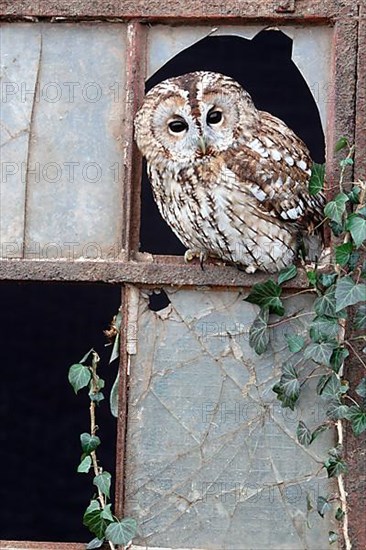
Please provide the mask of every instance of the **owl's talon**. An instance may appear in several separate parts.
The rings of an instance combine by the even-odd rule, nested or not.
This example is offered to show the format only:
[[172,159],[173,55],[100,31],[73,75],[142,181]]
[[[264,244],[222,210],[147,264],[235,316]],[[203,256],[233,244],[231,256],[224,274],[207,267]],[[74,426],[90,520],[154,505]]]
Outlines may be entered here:
[[185,263],[191,262],[195,257],[199,258],[200,265],[202,270],[204,270],[204,263],[207,259],[208,255],[206,252],[199,250],[189,249],[185,252],[184,257],[184,259]]

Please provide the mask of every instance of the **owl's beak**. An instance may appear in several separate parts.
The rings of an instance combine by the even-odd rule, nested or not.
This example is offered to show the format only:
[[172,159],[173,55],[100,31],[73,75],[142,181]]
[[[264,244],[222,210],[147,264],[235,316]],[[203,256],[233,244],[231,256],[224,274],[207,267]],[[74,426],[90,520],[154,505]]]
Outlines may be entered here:
[[206,153],[206,142],[204,137],[202,136],[201,135],[198,139],[198,147],[202,152],[204,156]]

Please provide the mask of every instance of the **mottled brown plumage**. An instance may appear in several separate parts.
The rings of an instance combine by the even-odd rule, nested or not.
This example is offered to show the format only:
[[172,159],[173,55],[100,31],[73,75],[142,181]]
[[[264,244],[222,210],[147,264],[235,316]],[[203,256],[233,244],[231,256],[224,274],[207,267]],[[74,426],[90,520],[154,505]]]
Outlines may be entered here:
[[296,255],[301,241],[311,242],[317,254],[321,246],[321,237],[315,229],[322,220],[323,195],[309,196],[308,189],[312,163],[307,147],[282,121],[268,113],[256,109],[249,94],[235,81],[224,75],[208,72],[197,72],[166,80],[154,87],[146,96],[144,102],[135,119],[136,140],[139,148],[147,160],[148,171],[155,199],[161,214],[178,237],[188,249],[184,258],[214,256],[244,267],[248,273],[260,270],[274,272],[290,264]]

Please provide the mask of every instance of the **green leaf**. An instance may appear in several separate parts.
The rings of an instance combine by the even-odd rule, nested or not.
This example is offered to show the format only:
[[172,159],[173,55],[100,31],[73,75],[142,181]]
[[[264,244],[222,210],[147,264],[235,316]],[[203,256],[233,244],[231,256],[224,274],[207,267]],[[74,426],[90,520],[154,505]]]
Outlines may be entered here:
[[89,392],[89,397],[91,401],[98,403],[103,400],[104,400],[104,394],[101,392],[93,393],[95,392]]
[[93,550],[101,547],[103,544],[105,540],[104,538],[100,539],[99,538],[95,538],[87,544],[86,549],[87,550]]
[[300,335],[293,333],[291,334],[285,334],[285,338],[289,349],[292,353],[296,353],[302,350],[304,346],[305,341],[303,337]]
[[114,518],[111,509],[112,504],[107,504],[103,510],[102,509],[101,517],[106,520],[108,520],[112,522],[114,521]]
[[111,475],[109,472],[105,471],[101,473],[94,477],[93,484],[98,487],[99,490],[105,495],[109,498],[110,497]]
[[294,410],[295,404],[299,397],[300,393],[300,385],[297,374],[294,368],[289,364],[284,364],[282,371],[282,375],[279,383],[275,385],[272,389],[277,395],[277,399],[281,402],[283,407],[288,407]]
[[337,533],[333,531],[329,531],[328,536],[329,543],[332,544],[337,541],[339,537]]
[[88,473],[92,463],[91,457],[88,455],[81,460],[81,461],[77,469],[77,472],[80,473]]
[[366,304],[363,304],[358,307],[354,319],[355,329],[360,330],[358,329],[365,330],[366,330]]
[[343,223],[337,223],[333,221],[331,221],[330,220],[329,225],[333,233],[336,237],[340,236],[344,232],[344,228]]
[[268,307],[270,313],[274,313],[281,316],[284,314],[284,308],[280,298],[279,298],[282,292],[282,288],[271,279],[263,283],[258,283],[254,284],[247,298],[244,300],[258,305],[261,307]]
[[349,306],[357,303],[366,299],[366,285],[362,283],[356,284],[351,277],[346,276],[339,279],[336,285],[335,298],[336,296],[336,312]]
[[101,442],[99,437],[94,435],[93,436],[88,433],[81,433],[80,438],[82,449],[84,453],[89,454],[93,451],[99,446]]
[[135,536],[137,525],[135,520],[131,518],[125,518],[120,521],[112,522],[114,523],[109,524],[106,530],[106,539],[117,545],[125,545],[129,543],[133,538]]
[[354,204],[358,204],[359,202],[359,198],[360,192],[361,190],[359,186],[354,186],[351,192],[347,193],[347,195],[352,203]]
[[297,274],[297,267],[294,265],[290,265],[290,266],[281,270],[278,277],[278,284],[282,284],[287,281],[293,279]]
[[324,186],[325,170],[325,164],[313,163],[311,175],[309,182],[309,194],[314,195],[318,194],[322,190]]
[[335,255],[336,263],[342,266],[348,265],[347,264],[353,250],[353,244],[350,242],[340,245],[336,246],[335,249]]
[[329,419],[336,420],[343,419],[347,418],[348,412],[349,407],[341,402],[339,399],[335,399],[335,400],[330,402],[327,409],[326,413]]
[[343,347],[337,347],[333,352],[330,361],[330,365],[333,370],[337,373],[338,373],[340,369],[343,364],[345,359],[349,356],[349,350]]
[[81,364],[75,364],[70,367],[68,374],[68,379],[74,390],[76,395],[80,389],[88,385],[90,381],[91,377],[91,373],[88,367]]
[[298,442],[306,447],[309,446],[312,441],[312,436],[311,432],[304,422],[300,421],[297,427],[297,429],[296,433]]
[[324,209],[324,213],[326,217],[327,217],[332,221],[336,222],[336,223],[341,225],[344,212],[346,208],[346,204],[349,200],[346,194],[340,192],[334,199],[326,204]]
[[312,271],[307,271],[306,274],[309,282],[312,286],[316,286],[317,282],[317,274],[315,271],[311,270]]
[[321,285],[326,288],[330,287],[335,281],[337,279],[338,275],[337,273],[322,273],[318,275],[318,280]]
[[347,464],[339,457],[337,457],[331,456],[324,464],[325,469],[326,467],[327,473],[329,478],[334,477],[336,477],[342,474],[347,472],[348,470]]
[[323,496],[319,496],[317,499],[317,511],[319,515],[323,518],[324,518],[325,513],[331,510],[332,507],[328,500],[324,497]]
[[334,343],[326,342],[319,343],[311,343],[305,350],[304,355],[305,359],[311,359],[315,362],[322,365],[330,366],[330,360],[334,350],[338,346]]
[[329,398],[333,400],[338,398],[338,397],[341,393],[341,384],[340,380],[336,374],[332,374],[328,379],[322,390],[321,395],[326,398]]
[[358,385],[355,390],[358,395],[363,398],[366,398],[366,378],[364,377]]
[[358,406],[354,405],[349,408],[347,418],[351,423],[354,434],[358,436],[366,430],[366,410],[360,409],[362,408]]
[[317,343],[326,342],[332,342],[336,340],[338,336],[339,332],[339,325],[337,319],[332,318],[328,317],[316,317],[311,323],[309,333],[312,340]]
[[249,333],[249,344],[256,352],[259,355],[263,354],[267,349],[269,342],[269,331],[268,327],[269,311],[268,307],[262,307],[259,313],[250,328]]
[[335,285],[333,285],[327,289],[325,293],[317,298],[314,303],[314,309],[317,315],[320,316],[337,317],[335,310],[336,305],[335,292]]
[[349,271],[351,271],[351,272],[355,270],[358,264],[360,257],[360,252],[358,251],[353,251],[350,256],[348,263]]
[[102,510],[98,501],[93,499],[90,504],[86,510],[83,517],[83,523],[97,538],[101,540],[105,537],[105,533],[108,522],[101,517]]
[[352,166],[354,163],[353,159],[348,157],[347,158],[340,160],[340,166],[343,168],[347,166]]
[[335,519],[338,521],[342,521],[345,515],[345,512],[341,509],[343,508],[338,507],[335,514]]
[[118,407],[119,397],[118,393],[119,387],[119,372],[118,372],[115,380],[112,387],[110,395],[110,410],[112,415],[117,418],[118,416]]
[[350,146],[349,145],[348,139],[346,137],[342,136],[343,137],[340,137],[336,143],[335,148],[335,152],[339,152],[340,151],[346,147]]
[[366,220],[360,216],[356,214],[349,214],[346,224],[346,230],[350,232],[353,240],[357,248],[361,246],[366,239]]
[[328,429],[329,429],[329,425],[327,424],[323,424],[319,426],[312,432],[312,437],[311,442],[312,442],[322,433]]

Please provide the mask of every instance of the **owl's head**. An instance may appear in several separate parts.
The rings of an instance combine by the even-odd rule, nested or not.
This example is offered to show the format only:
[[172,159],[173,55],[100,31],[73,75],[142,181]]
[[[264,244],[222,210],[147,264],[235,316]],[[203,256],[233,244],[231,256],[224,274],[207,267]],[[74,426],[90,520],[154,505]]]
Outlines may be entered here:
[[249,94],[235,81],[229,77],[218,73],[199,71],[166,80],[158,84],[147,93],[143,103],[135,118],[135,136],[138,147],[150,164],[157,164],[178,163],[185,164],[207,156],[214,156],[234,145],[237,140],[245,139],[246,133],[250,138],[251,131],[258,121],[258,113]]

